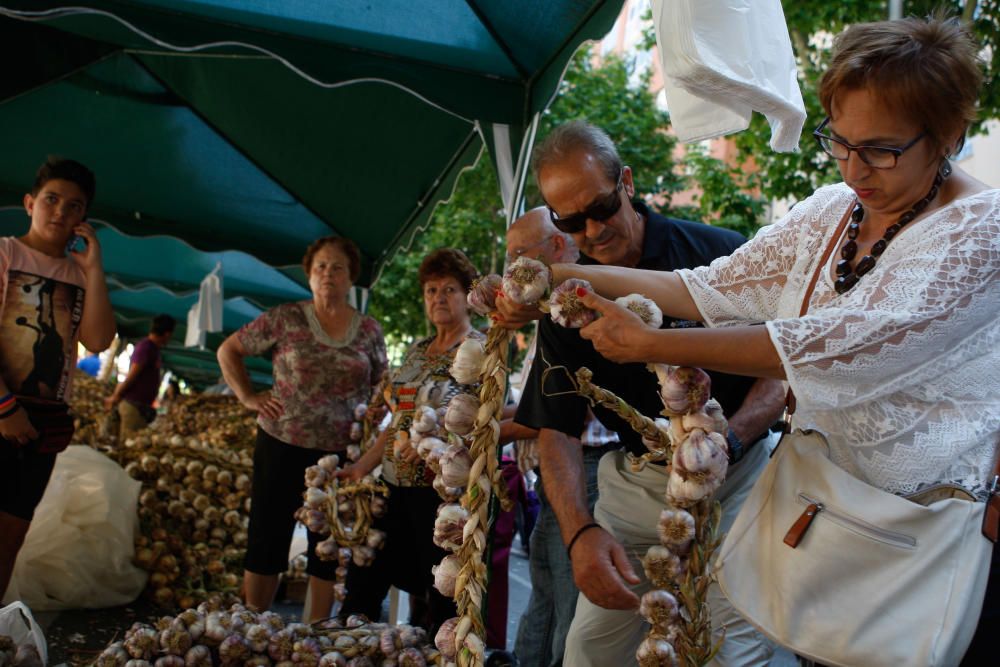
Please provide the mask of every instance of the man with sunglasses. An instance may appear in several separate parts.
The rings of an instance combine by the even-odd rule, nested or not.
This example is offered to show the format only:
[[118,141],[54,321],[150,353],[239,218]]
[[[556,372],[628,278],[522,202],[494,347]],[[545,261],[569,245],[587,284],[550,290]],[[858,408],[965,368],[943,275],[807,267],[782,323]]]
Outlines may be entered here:
[[[561,328],[546,317],[539,323],[538,352],[514,421],[539,430],[542,475],[581,592],[567,640],[564,664],[576,667],[630,664],[648,628],[636,610],[640,597],[649,587],[639,562],[648,547],[658,543],[656,528],[659,512],[665,507],[666,467],[649,464],[636,473],[630,463],[646,451],[638,435],[619,417],[599,407],[593,410],[598,420],[617,434],[625,451],[611,451],[600,460],[598,475],[599,497],[592,515],[586,504],[582,452],[578,437],[587,414],[587,403],[573,393],[568,377],[584,365],[593,372],[595,383],[616,393],[642,413],[655,418],[662,408],[655,376],[641,364],[616,364],[605,359],[574,329]],[[640,201],[631,201],[635,193],[631,169],[623,164],[612,141],[602,130],[579,120],[556,128],[535,153],[535,171],[555,228],[571,235],[582,253],[579,262],[667,271],[704,265],[737,249],[746,239],[730,230],[659,216]],[[730,469],[726,483],[716,495],[723,505],[722,531],[727,529],[768,458],[770,426],[779,418],[783,403],[783,388],[779,382],[712,373],[712,395],[721,403],[730,423]],[[774,647],[735,613],[715,586],[709,596],[715,630],[725,627],[726,639],[716,663],[742,667],[768,664]],[[501,297],[497,302],[508,327],[515,328],[541,314],[515,305]],[[689,322],[664,321],[664,327],[692,326]],[[518,656],[532,666],[532,656]]]

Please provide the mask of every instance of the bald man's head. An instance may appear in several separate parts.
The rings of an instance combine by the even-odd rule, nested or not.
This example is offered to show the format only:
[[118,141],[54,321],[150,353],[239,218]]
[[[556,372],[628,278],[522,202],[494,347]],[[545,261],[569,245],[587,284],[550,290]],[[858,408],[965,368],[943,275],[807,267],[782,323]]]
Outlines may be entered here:
[[530,210],[517,219],[508,230],[506,237],[508,263],[523,255],[540,260],[548,264],[560,262],[570,263],[576,261],[579,253],[570,236],[561,232],[553,225],[548,209],[543,206]]

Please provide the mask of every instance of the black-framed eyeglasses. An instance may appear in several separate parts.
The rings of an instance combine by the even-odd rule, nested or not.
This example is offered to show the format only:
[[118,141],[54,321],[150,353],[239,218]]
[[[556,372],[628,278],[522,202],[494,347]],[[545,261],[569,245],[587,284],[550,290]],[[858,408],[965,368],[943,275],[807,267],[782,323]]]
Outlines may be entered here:
[[900,147],[861,145],[854,145],[839,139],[828,136],[822,132],[832,120],[828,117],[812,132],[823,151],[837,160],[846,161],[849,157],[851,151],[856,152],[861,160],[871,167],[877,169],[890,169],[895,167],[900,156],[924,137],[928,132],[923,132],[909,142]]
[[619,192],[622,186],[624,170],[622,169],[619,174],[614,191],[602,197],[582,212],[575,213],[561,218],[552,207],[547,205],[552,221],[556,228],[565,233],[579,233],[586,227],[587,219],[603,222],[615,215],[621,207],[622,202]]

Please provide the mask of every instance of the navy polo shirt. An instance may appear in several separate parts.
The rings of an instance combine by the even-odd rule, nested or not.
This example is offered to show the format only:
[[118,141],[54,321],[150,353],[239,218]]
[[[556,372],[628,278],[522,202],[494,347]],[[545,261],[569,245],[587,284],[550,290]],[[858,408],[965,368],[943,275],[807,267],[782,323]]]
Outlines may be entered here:
[[[658,417],[662,408],[656,376],[640,363],[618,364],[606,359],[595,350],[592,343],[580,337],[579,330],[561,327],[546,316],[538,325],[538,349],[515,418],[516,422],[529,427],[553,429],[578,438],[584,429],[588,405],[586,400],[573,393],[569,379],[581,366],[592,370],[595,384],[616,394],[642,413],[652,418]],[[727,256],[746,241],[738,232],[704,224],[669,218],[653,213],[640,201],[632,205],[647,220],[641,258],[636,268],[660,271],[668,271],[705,265],[718,257]],[[712,381],[712,396],[718,400],[728,417],[738,410],[755,379],[709,371]],[[622,444],[629,452],[640,455],[646,452],[640,437],[624,420],[605,408],[595,406],[594,415],[608,429],[617,433]],[[696,323],[665,318],[663,328],[697,326]],[[579,264],[598,264],[591,258],[581,254]]]

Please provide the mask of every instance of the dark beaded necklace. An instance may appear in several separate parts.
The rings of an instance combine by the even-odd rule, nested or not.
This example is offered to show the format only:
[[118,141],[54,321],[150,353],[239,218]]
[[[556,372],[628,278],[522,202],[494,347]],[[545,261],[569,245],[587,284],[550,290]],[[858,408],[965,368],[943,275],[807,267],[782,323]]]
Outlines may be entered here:
[[854,208],[851,213],[851,221],[847,229],[847,240],[841,248],[841,261],[837,263],[836,272],[838,277],[835,282],[835,289],[838,294],[843,294],[857,284],[860,278],[874,268],[877,258],[883,254],[890,242],[904,226],[916,218],[936,196],[944,179],[943,174],[937,173],[930,191],[909,210],[901,215],[897,221],[886,229],[881,239],[875,242],[867,255],[863,256],[852,270],[851,262],[857,254],[858,246],[856,241],[865,212],[860,202],[856,200]]

